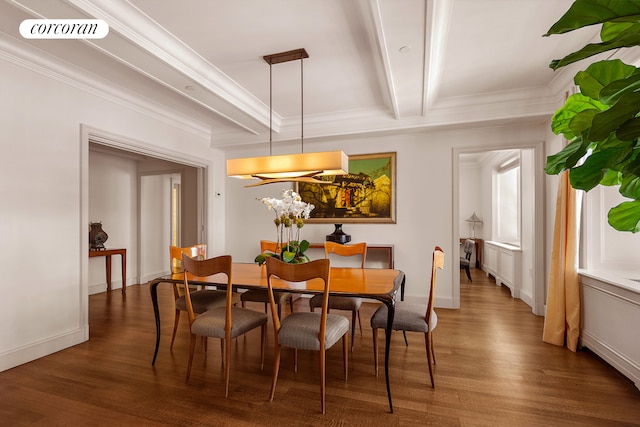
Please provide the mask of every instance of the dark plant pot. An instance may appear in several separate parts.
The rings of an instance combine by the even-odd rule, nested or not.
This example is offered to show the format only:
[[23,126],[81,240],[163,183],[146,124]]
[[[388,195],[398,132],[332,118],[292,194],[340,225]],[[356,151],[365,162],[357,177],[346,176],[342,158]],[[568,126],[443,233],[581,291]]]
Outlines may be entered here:
[[108,239],[108,235],[102,228],[101,222],[94,223],[90,223],[89,240],[90,246],[90,250],[105,250],[104,242]]
[[334,232],[328,235],[326,235],[326,241],[329,241],[343,244],[347,243],[351,241],[351,236],[343,232],[342,228],[342,224],[335,224],[335,228]]

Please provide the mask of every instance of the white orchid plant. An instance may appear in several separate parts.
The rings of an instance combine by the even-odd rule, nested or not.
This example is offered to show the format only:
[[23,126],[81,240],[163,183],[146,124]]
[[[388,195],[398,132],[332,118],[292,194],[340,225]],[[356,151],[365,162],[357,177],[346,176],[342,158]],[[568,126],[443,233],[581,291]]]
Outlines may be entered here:
[[259,199],[269,210],[273,210],[275,214],[274,224],[276,225],[276,252],[272,252],[266,251],[258,255],[255,260],[259,265],[263,264],[268,256],[277,258],[288,263],[303,263],[310,260],[304,253],[309,247],[309,242],[306,240],[300,240],[301,234],[301,230],[305,224],[304,220],[309,218],[311,211],[316,207],[312,204],[303,202],[299,194],[290,189],[282,191],[282,199],[270,198],[265,198]]

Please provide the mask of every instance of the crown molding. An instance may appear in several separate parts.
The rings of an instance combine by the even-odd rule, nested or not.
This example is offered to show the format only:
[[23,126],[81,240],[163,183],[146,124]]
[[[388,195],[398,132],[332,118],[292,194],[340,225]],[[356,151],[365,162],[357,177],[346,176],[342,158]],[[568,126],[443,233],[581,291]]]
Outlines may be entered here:
[[139,113],[176,127],[200,137],[209,140],[211,136],[211,131],[208,125],[193,120],[166,107],[131,94],[113,83],[79,68],[30,45],[0,32],[0,58],[16,65],[103,99]]
[[[97,3],[86,0],[65,0],[90,15],[105,20],[111,28],[131,43],[179,72],[208,92],[223,100],[228,105],[266,127],[269,123],[269,111],[266,105],[216,67],[131,4],[122,0],[110,0]],[[217,113],[251,132],[256,132],[236,116],[219,109]],[[147,74],[168,87],[174,87],[157,76]],[[138,68],[131,61],[116,57],[116,59],[126,62],[130,67]],[[107,54],[113,56],[112,52],[102,50]],[[92,43],[98,48],[98,43]]]

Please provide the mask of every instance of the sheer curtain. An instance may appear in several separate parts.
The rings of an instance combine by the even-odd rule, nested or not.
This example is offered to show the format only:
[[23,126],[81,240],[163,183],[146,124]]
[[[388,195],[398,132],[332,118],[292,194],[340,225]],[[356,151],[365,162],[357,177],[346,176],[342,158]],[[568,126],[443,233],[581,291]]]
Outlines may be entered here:
[[550,274],[548,286],[547,306],[543,332],[543,341],[549,343],[560,346],[566,345],[571,351],[576,351],[578,342],[580,322],[580,297],[577,270],[578,224],[578,211],[576,190],[571,187],[567,170],[560,175],[557,198]]

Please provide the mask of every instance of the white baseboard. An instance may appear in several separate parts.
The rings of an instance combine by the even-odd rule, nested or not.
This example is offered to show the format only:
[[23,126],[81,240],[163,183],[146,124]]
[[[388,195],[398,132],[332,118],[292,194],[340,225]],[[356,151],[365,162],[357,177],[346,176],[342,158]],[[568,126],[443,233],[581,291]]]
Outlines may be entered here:
[[582,347],[585,347],[592,351],[628,378],[633,381],[636,387],[640,390],[640,366],[604,342],[588,332],[583,330],[580,341]]
[[13,349],[0,354],[0,372],[23,364],[67,348],[78,344],[88,340],[88,324],[84,328],[80,328],[48,339],[23,346],[19,348]]

